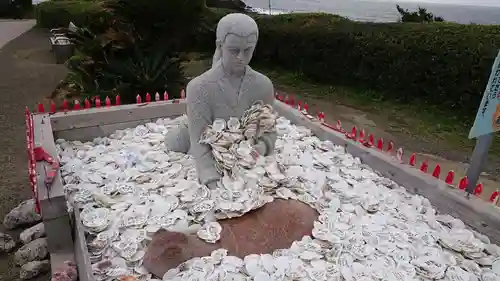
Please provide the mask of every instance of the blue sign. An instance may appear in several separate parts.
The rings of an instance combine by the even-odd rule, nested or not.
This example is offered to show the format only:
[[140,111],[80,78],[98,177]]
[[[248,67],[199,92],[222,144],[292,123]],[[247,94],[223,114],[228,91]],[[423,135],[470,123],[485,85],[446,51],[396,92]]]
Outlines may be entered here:
[[475,138],[483,135],[492,133],[500,130],[500,51],[499,51],[493,65],[489,80],[486,88],[473,126],[469,134],[469,139]]

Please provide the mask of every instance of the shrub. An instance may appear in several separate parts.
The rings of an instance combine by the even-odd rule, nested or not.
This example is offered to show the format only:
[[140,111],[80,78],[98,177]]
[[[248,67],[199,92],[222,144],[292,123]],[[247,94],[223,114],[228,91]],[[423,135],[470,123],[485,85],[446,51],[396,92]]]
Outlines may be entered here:
[[103,5],[105,9],[111,16],[113,20],[113,25],[117,31],[126,32],[135,38],[135,43],[140,44],[144,43],[146,47],[155,44],[161,45],[175,52],[179,52],[194,48],[196,41],[196,37],[199,32],[203,22],[203,13],[207,10],[204,0],[150,0],[146,1],[130,0],[103,0]]
[[60,1],[46,1],[41,3],[36,6],[36,11],[37,25],[41,27],[47,28],[68,27],[70,20],[78,26],[84,26],[94,29],[103,29],[102,26],[106,24],[108,16],[102,8],[101,4],[96,1],[80,1],[76,0]]
[[260,32],[260,36],[254,60],[271,66],[278,66],[302,73],[306,76],[321,82],[367,87],[381,91],[383,98],[407,102],[418,99],[445,109],[453,110],[456,115],[474,116],[486,85],[492,64],[500,46],[500,26],[463,25],[447,23],[427,24],[401,23],[367,23],[355,22],[336,16],[324,14],[291,14],[274,16],[257,16]]
[[106,23],[93,28],[86,28],[84,23],[75,34],[70,34],[77,47],[78,55],[69,60],[68,65],[71,71],[68,77],[68,85],[76,91],[85,96],[121,95],[123,102],[134,102],[137,93],[169,91],[171,97],[179,97],[181,85],[185,84],[183,73],[179,59],[180,53],[195,47],[205,20],[203,13],[207,10],[203,0],[150,0],[146,2],[134,0],[102,0],[97,10],[105,15]]
[[418,7],[418,11],[412,12],[410,12],[406,9],[401,8],[399,5],[396,5],[397,10],[401,17],[400,21],[403,22],[418,22],[422,23],[427,22],[443,22],[444,20],[443,18],[438,16],[434,16],[432,12],[427,12],[427,9],[420,7]]
[[242,12],[246,11],[247,7],[248,7],[243,1],[239,0],[206,0],[205,2],[207,7],[220,8],[232,10]]
[[67,81],[69,85],[74,91],[91,98],[99,95],[103,101],[106,96],[113,96],[120,95],[123,103],[133,103],[137,94],[149,92],[149,93],[162,92],[166,90],[175,94],[180,92],[180,85],[185,83],[179,60],[175,57],[166,49],[155,50],[147,53],[137,47],[134,53],[126,58],[120,57],[108,58],[107,63],[96,62],[90,57],[80,54],[73,56],[67,63],[70,72]]
[[8,17],[10,15],[11,11],[10,4],[10,0],[0,0],[0,17]]
[[22,18],[31,12],[33,8],[32,1],[30,0],[0,0],[0,18],[13,18],[18,19]]

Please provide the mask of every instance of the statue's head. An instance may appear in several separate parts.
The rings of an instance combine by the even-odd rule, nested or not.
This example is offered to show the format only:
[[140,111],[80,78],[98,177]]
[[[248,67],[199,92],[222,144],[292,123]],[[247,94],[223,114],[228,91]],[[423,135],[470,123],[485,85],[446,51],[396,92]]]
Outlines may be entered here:
[[251,59],[258,40],[258,28],[256,22],[250,17],[244,14],[238,13],[233,13],[225,16],[218,22],[216,33],[216,51],[213,60],[213,67],[220,59],[225,70],[233,72],[243,72]]

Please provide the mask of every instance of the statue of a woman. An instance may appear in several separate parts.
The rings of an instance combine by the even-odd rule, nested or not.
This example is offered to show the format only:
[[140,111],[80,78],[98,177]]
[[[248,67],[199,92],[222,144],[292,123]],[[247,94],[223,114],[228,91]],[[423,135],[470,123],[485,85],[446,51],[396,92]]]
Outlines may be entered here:
[[[210,146],[199,142],[200,137],[208,125],[212,124],[215,119],[222,119],[227,120],[231,117],[240,118],[244,112],[256,101],[262,101],[267,104],[272,104],[274,100],[274,90],[272,82],[264,75],[254,70],[248,66],[251,59],[258,40],[258,28],[256,22],[250,17],[244,14],[234,13],[225,16],[219,21],[216,32],[216,49],[213,59],[212,68],[189,82],[186,89],[187,107],[187,123],[181,124],[180,128],[168,133],[165,140],[167,148],[174,151],[192,154],[195,158],[198,177],[201,183],[213,188],[216,182],[221,176],[216,169]],[[262,136],[254,147],[256,152],[262,155],[271,154],[274,150],[276,135],[271,132]]]

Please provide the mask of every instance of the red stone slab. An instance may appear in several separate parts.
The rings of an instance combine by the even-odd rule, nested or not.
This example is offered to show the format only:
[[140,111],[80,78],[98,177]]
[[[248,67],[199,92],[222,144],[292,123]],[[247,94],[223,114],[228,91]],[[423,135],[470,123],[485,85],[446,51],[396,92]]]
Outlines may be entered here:
[[276,249],[289,248],[293,241],[299,240],[305,235],[311,235],[314,220],[316,220],[318,215],[314,209],[303,203],[293,200],[276,200],[261,208],[246,214],[243,217],[219,221],[222,227],[221,238],[217,243],[213,244],[206,243],[194,234],[186,235],[182,233],[160,230],[154,235],[146,253],[143,265],[151,272],[161,278],[166,271],[192,258],[197,257],[209,256],[212,251],[221,248],[227,249],[229,254],[242,258],[250,254],[272,253]]

